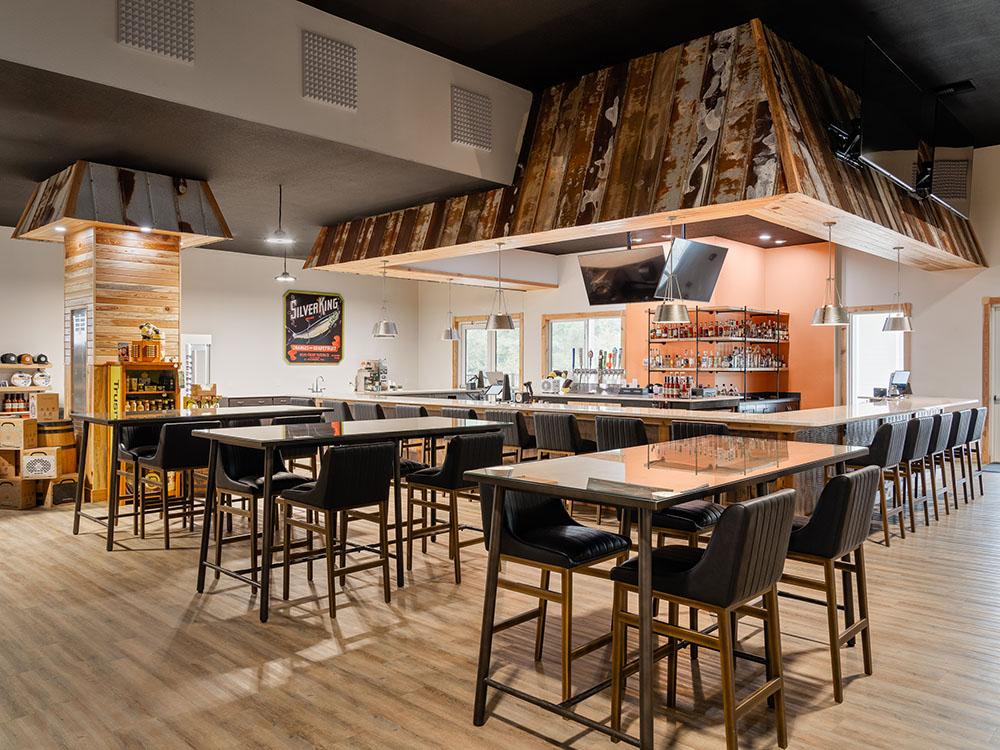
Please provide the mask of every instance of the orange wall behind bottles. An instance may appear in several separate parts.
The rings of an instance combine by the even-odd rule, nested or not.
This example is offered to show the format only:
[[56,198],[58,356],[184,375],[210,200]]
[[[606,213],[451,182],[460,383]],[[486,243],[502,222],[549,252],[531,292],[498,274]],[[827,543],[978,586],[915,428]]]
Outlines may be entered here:
[[[810,326],[812,313],[823,297],[827,272],[827,252],[825,244],[807,245],[764,249],[716,237],[706,237],[704,241],[727,247],[729,251],[709,306],[746,306],[780,310],[789,312],[790,342],[787,348],[790,372],[782,377],[782,390],[802,393],[801,408],[810,408],[833,405],[835,348],[833,329]],[[643,360],[647,355],[647,311],[653,306],[641,303],[626,306],[625,319],[626,370],[628,379],[637,378],[643,386],[648,380]],[[749,381],[749,390],[774,390],[774,376],[769,374],[752,374]]]

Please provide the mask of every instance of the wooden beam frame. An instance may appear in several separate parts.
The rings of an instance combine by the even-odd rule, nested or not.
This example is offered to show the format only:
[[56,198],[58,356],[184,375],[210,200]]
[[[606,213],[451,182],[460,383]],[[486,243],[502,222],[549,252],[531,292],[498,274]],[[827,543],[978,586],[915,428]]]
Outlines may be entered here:
[[[981,404],[992,411],[991,374],[992,369],[991,354],[991,336],[992,332],[991,313],[993,305],[1000,305],[1000,297],[996,296],[982,298],[983,321],[982,326],[982,397]],[[989,411],[984,430],[982,443],[983,463],[990,463],[990,440],[989,436],[990,420]]]
[[[511,313],[512,319],[518,323],[519,337],[519,383],[524,384],[524,313]],[[458,388],[459,355],[461,340],[452,342],[452,388]],[[487,322],[488,315],[472,315],[470,316],[452,316],[452,326],[461,334],[461,325],[468,323]]]
[[[840,337],[840,344],[838,354],[839,386],[842,400],[846,405],[849,395],[849,354],[850,330],[847,326]],[[877,304],[875,305],[849,306],[844,308],[852,315],[858,313],[888,313],[899,310],[897,304]],[[907,370],[911,368],[911,334],[898,334],[904,336],[904,365]],[[906,302],[902,304],[904,312],[907,316],[912,315],[912,303]]]
[[541,319],[541,351],[540,362],[542,375],[546,374],[550,370],[549,353],[549,326],[552,321],[597,318],[619,318],[621,330],[621,355],[623,364],[625,360],[625,310],[612,310],[610,311],[603,311],[568,313],[542,314]]

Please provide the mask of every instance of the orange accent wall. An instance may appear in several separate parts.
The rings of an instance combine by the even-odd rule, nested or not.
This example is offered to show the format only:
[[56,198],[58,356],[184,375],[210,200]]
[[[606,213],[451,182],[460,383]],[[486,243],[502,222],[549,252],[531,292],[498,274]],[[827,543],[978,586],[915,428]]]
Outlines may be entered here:
[[[705,241],[727,247],[729,251],[714,293],[709,305],[748,306],[788,311],[790,324],[789,367],[785,390],[802,393],[802,409],[833,405],[835,346],[833,329],[810,326],[812,313],[823,297],[827,267],[826,245],[821,244],[764,249],[716,237],[706,237]],[[626,372],[628,379],[637,378],[642,386],[647,383],[646,368],[643,361],[647,354],[647,312],[653,305],[642,303],[625,306]],[[751,375],[750,390],[773,390],[774,378],[769,375]]]

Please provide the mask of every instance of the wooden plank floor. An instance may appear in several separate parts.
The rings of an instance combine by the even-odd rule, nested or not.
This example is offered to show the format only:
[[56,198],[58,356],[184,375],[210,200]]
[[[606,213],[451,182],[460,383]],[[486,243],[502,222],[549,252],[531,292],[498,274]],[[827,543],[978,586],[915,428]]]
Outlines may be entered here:
[[[293,602],[273,606],[270,624],[261,625],[246,587],[224,579],[203,596],[195,594],[196,538],[176,533],[176,550],[162,551],[158,537],[141,542],[123,532],[121,549],[107,555],[98,528],[85,522],[82,536],[71,536],[71,512],[0,512],[0,748],[236,748],[367,748],[609,746],[607,739],[507,698],[493,700],[495,714],[482,729],[471,726],[471,710],[485,558],[481,546],[463,550],[463,584],[455,587],[443,543],[417,559],[407,587],[384,605],[377,570],[349,579],[336,622],[326,617],[324,574],[308,586],[303,565],[293,571]],[[1000,476],[986,475],[988,495],[889,549],[870,543],[868,554],[876,675],[862,676],[860,648],[845,651],[846,698],[840,706],[831,699],[824,609],[783,599],[781,614],[792,748],[1000,748]],[[714,748],[723,746],[717,659],[704,650],[693,673],[688,657],[681,658],[679,710],[658,713],[657,747]],[[502,676],[529,690],[557,696],[559,613],[551,610],[544,662],[537,666],[531,659],[532,624],[499,635],[494,651]],[[609,583],[583,577],[575,593],[577,638],[589,638],[608,626]],[[772,715],[760,708],[740,723],[744,747],[774,747]],[[586,685],[607,673],[606,649],[577,662],[576,685]],[[762,667],[742,662],[737,668],[741,695],[762,678]],[[607,694],[587,702],[586,715],[607,719]],[[521,597],[501,594],[500,617],[521,610]],[[761,648],[761,634],[747,623],[741,633],[749,651]],[[627,701],[628,720],[635,723],[635,693]],[[479,505],[467,504],[468,521],[476,519]]]

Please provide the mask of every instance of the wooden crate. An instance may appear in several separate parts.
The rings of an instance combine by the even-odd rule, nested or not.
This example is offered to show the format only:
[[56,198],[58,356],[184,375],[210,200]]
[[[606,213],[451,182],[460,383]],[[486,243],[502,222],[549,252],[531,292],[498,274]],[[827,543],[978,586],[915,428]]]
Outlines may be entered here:
[[37,447],[37,421],[33,419],[7,418],[0,417],[0,449],[14,449],[19,450]]
[[36,483],[32,480],[25,480],[18,478],[12,479],[0,479],[0,508],[19,509],[26,509],[34,507],[36,503]]
[[29,406],[29,413],[32,418],[42,421],[54,421],[60,419],[59,401],[59,397],[57,393],[35,393],[30,395]]
[[67,475],[61,476],[56,479],[50,480],[46,480],[41,483],[41,491],[44,496],[44,500],[43,504],[45,508],[51,508],[56,505],[74,502],[77,479],[77,475],[75,473]]
[[19,471],[19,461],[18,451],[14,450],[0,450],[0,479],[8,479],[16,477]]

